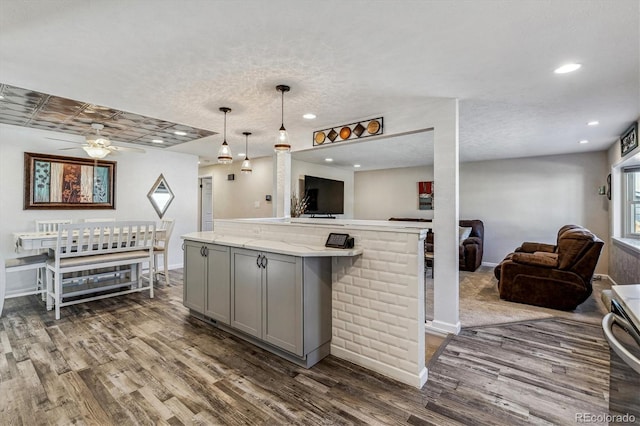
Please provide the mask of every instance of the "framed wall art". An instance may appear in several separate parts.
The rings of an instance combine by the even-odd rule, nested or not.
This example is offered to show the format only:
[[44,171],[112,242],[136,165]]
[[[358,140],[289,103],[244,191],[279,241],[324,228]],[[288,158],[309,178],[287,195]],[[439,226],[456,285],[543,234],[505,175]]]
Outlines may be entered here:
[[422,181],[418,183],[418,196],[419,210],[433,210],[434,183],[433,181]]
[[24,209],[115,209],[115,198],[116,162],[103,160],[59,156],[24,152]]
[[635,122],[620,136],[621,152],[621,156],[623,157],[637,147],[638,147],[638,138],[637,134],[638,126],[637,122]]

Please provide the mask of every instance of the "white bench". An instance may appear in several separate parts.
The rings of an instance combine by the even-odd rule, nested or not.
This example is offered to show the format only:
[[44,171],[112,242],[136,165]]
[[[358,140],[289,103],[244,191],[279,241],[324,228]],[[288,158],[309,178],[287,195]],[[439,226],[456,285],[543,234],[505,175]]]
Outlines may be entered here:
[[[150,298],[153,298],[154,244],[156,224],[150,221],[128,221],[126,222],[91,222],[76,224],[64,224],[59,227],[56,246],[47,263],[47,310],[55,306],[55,318],[60,320],[60,307],[136,292],[149,290]],[[130,281],[116,282],[76,291],[64,291],[79,277],[64,277],[64,274],[82,272],[86,273],[81,278],[86,281],[93,279],[97,281],[105,275],[113,276],[115,272],[103,273],[98,269],[120,267],[124,265],[130,266]],[[142,284],[142,263],[149,263],[149,277],[147,286]],[[109,291],[108,293],[94,296],[87,296],[95,293]],[[123,275],[125,271],[116,271],[115,275]],[[73,297],[78,299],[66,300]],[[123,289],[118,291],[111,290]]]

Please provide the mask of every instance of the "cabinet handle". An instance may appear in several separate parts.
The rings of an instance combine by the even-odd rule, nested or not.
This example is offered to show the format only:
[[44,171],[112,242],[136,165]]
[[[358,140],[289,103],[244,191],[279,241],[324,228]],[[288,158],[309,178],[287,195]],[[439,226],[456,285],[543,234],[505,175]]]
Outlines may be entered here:
[[204,253],[203,249],[204,251],[204,246],[201,246],[200,251],[201,258],[202,257],[204,257]]
[[256,263],[257,267],[261,268],[259,267],[261,267],[260,260],[261,255],[259,254],[256,259]]
[[268,260],[265,255],[262,255],[261,266],[266,269],[268,262]]
[[204,251],[204,256],[207,257],[208,257],[208,251],[209,253],[208,247],[204,246],[206,247],[203,247]]

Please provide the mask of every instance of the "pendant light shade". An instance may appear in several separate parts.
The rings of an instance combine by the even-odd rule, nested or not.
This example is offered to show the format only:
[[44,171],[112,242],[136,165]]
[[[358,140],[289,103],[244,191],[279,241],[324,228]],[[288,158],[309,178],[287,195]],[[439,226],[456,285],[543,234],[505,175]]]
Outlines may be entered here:
[[224,114],[224,137],[223,142],[218,152],[217,160],[218,158],[218,163],[223,164],[231,164],[233,161],[233,159],[230,148],[226,140],[226,117],[227,113],[231,111],[231,109],[226,107],[221,107],[220,109]]
[[277,136],[276,142],[274,146],[274,149],[277,153],[278,151],[289,152],[291,147],[289,141],[289,137],[283,122],[284,110],[284,93],[290,91],[290,87],[285,85],[279,85],[275,88],[282,93],[281,111],[282,113],[282,123]]
[[245,136],[246,141],[245,150],[245,158],[241,166],[241,173],[246,174],[251,174],[252,172],[252,168],[250,160],[248,157],[248,136],[251,135],[251,132],[242,132]]

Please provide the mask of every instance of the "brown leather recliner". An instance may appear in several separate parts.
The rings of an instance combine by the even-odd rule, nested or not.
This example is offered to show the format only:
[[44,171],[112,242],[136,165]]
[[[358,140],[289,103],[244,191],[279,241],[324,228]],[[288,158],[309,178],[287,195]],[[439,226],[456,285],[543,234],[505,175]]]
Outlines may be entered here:
[[[528,242],[523,242],[520,247],[517,247],[514,252],[506,256],[504,260],[511,259],[514,253],[522,252],[527,253],[557,253],[558,246],[558,242],[561,236],[565,231],[576,228],[581,228],[581,226],[569,224],[570,225],[565,225],[560,228],[557,235],[556,245],[546,244],[548,243]],[[494,268],[494,274],[497,279],[500,280],[501,263]]]
[[[482,264],[484,233],[484,223],[480,220],[459,220],[459,227],[470,227],[471,231],[469,236],[459,245],[459,269],[465,271],[474,271]],[[425,252],[434,252],[434,233],[429,229],[425,241]],[[431,222],[431,219],[405,218],[401,218],[391,217],[389,221],[404,221],[427,222]]]
[[501,299],[561,310],[573,310],[587,299],[592,292],[592,279],[604,242],[585,228],[575,225],[567,225],[559,230],[557,245],[537,244],[538,251],[528,252],[538,243],[526,243],[521,246],[520,250],[510,254],[496,267],[495,274],[498,279],[498,287]]
[[480,220],[459,220],[459,227],[471,227],[471,234],[460,244],[459,251],[459,269],[465,271],[474,271],[481,265],[483,256],[484,226],[483,222]]
[[[459,220],[459,227],[471,227],[470,236],[463,240],[459,247],[459,270],[473,272],[481,265],[483,255],[484,225],[481,220]],[[428,252],[433,252],[434,233],[429,230],[425,242],[425,250]]]

